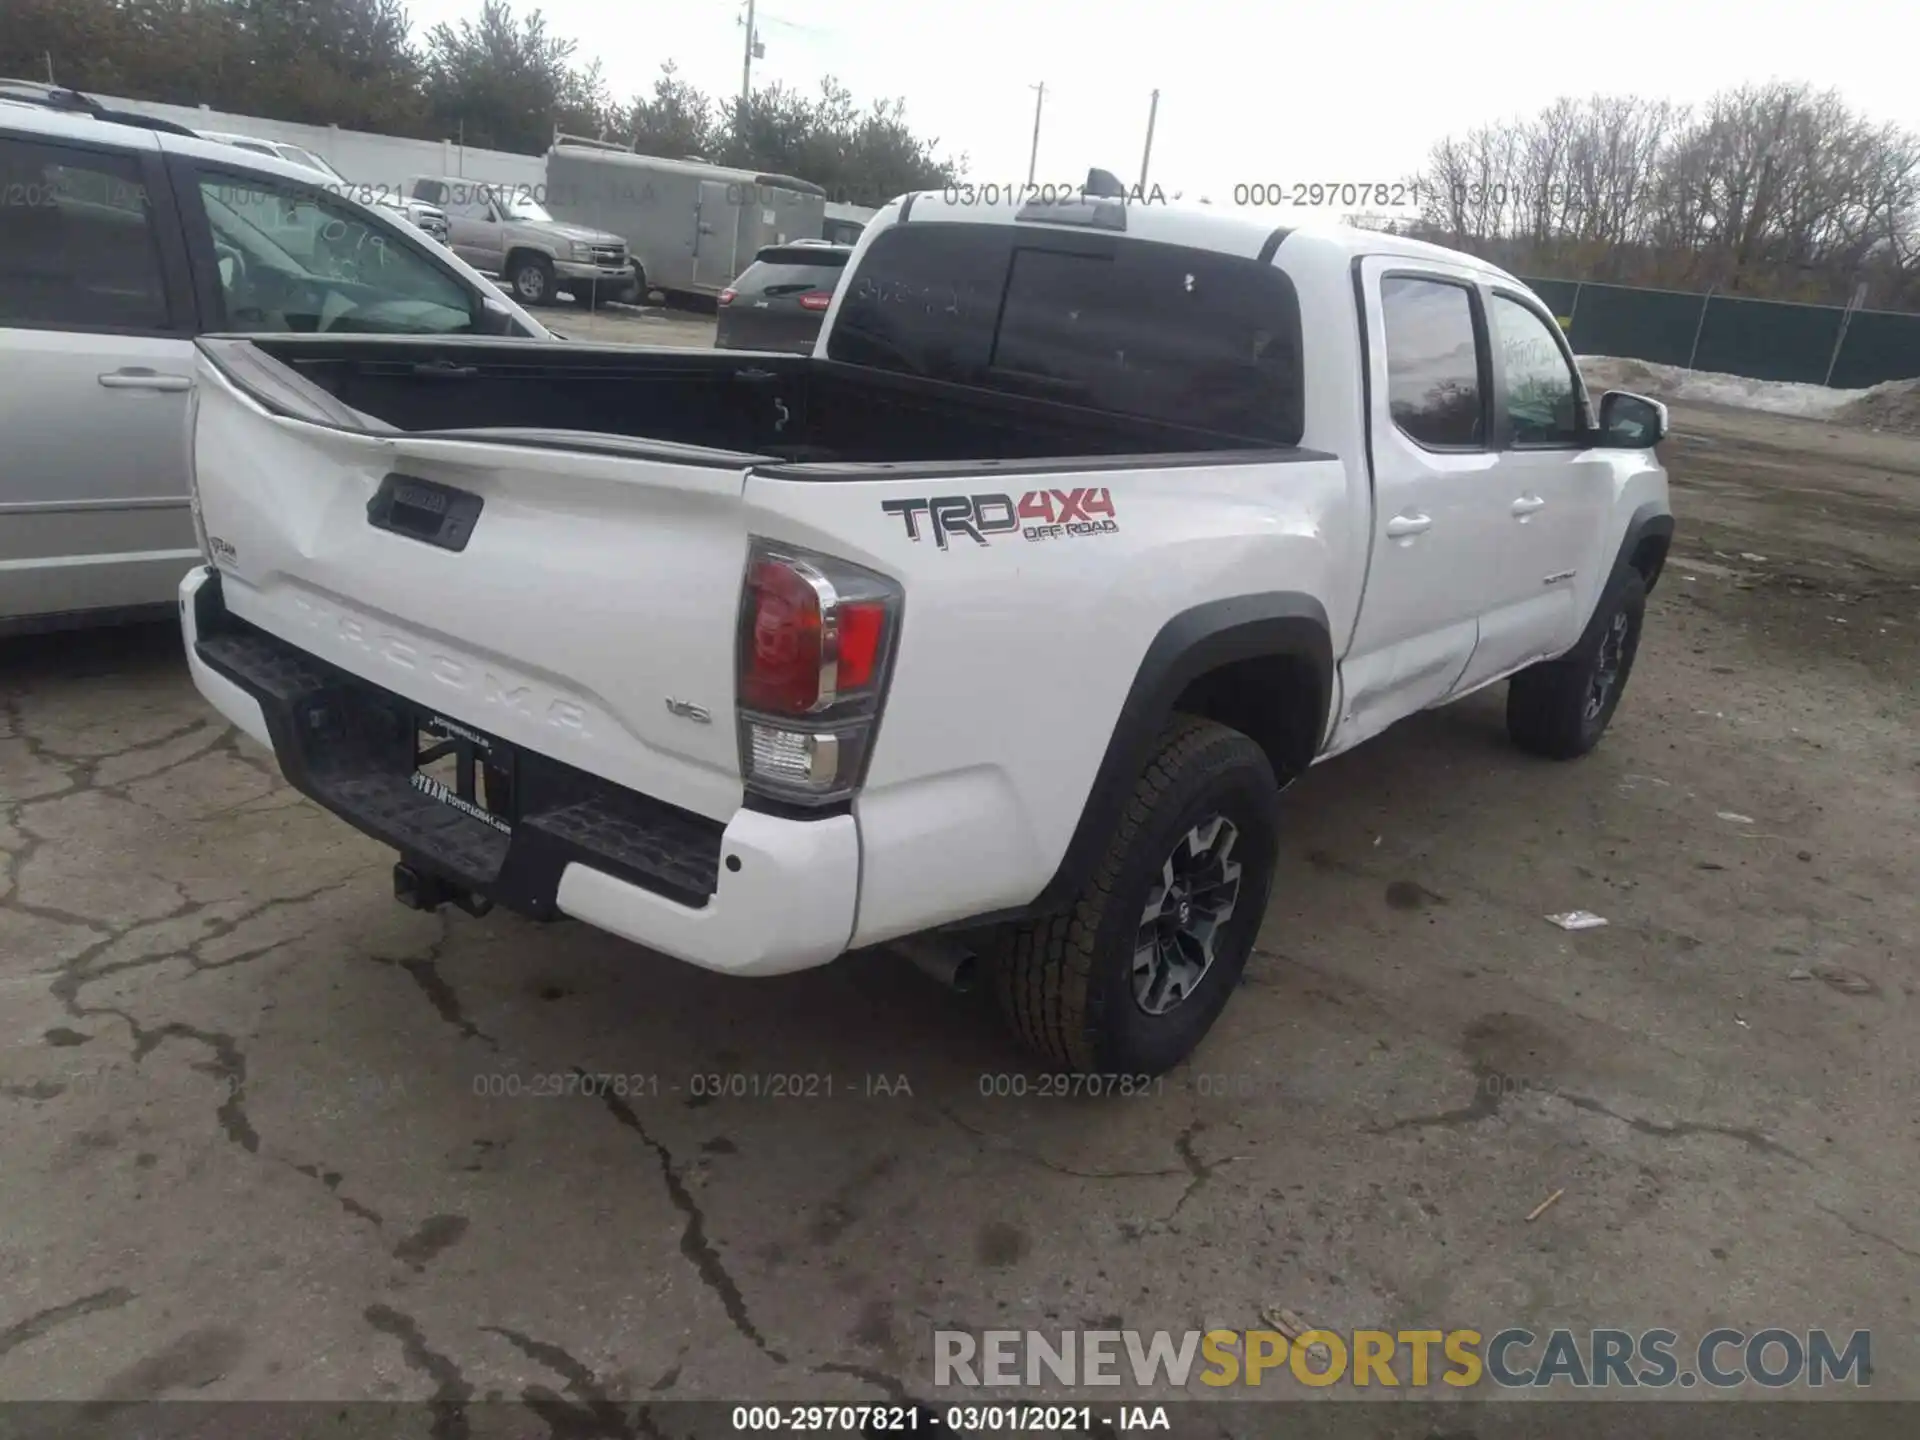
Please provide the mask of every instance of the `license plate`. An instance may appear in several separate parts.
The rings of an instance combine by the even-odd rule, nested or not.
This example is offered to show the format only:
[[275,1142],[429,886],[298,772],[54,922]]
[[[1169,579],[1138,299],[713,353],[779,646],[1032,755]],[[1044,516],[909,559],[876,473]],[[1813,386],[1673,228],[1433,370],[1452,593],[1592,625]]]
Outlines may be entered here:
[[414,717],[414,766],[409,782],[417,790],[508,835],[512,833],[515,772],[515,756],[510,746],[437,714],[426,712]]

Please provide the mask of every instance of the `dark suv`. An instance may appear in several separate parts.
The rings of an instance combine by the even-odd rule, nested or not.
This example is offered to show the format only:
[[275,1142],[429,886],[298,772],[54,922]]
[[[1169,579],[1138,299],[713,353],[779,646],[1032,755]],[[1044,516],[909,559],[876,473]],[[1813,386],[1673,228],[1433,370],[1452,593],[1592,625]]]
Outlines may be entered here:
[[753,263],[719,296],[715,344],[719,348],[810,352],[853,247],[821,241],[792,242],[759,250]]

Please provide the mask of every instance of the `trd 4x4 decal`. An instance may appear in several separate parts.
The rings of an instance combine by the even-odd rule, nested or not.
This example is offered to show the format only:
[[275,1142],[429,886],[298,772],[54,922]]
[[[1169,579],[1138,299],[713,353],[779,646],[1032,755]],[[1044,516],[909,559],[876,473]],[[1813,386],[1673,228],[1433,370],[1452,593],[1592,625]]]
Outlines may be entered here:
[[1016,501],[1008,494],[995,494],[883,500],[882,511],[902,518],[908,538],[918,543],[923,537],[922,520],[939,548],[948,549],[950,536],[965,536],[984,546],[991,536],[1017,532],[1028,542],[1118,531],[1113,502],[1106,486],[1028,491]]

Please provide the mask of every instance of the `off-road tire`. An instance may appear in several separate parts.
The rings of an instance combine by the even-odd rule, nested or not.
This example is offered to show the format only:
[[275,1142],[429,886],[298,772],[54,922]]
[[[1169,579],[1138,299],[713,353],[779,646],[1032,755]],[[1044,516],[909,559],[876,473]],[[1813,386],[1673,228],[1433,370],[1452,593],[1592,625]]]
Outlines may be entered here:
[[[1598,744],[1618,706],[1628,682],[1644,622],[1646,591],[1641,575],[1630,571],[1604,599],[1581,642],[1565,656],[1521,670],[1509,683],[1506,723],[1511,740],[1523,750],[1548,758],[1565,760],[1585,755]],[[1616,672],[1596,711],[1588,705],[1603,666],[1612,663]],[[1610,639],[1621,624],[1617,654],[1611,653]]]
[[[986,967],[1003,1013],[1021,1042],[1045,1061],[1081,1073],[1121,1077],[1163,1074],[1191,1053],[1210,1029],[1239,981],[1259,928],[1271,886],[1278,831],[1278,786],[1268,758],[1251,738],[1212,721],[1181,715],[1170,722],[1128,799],[1107,849],[1068,910],[1001,929],[987,947]],[[1191,992],[1164,1014],[1152,1015],[1137,1002],[1131,975],[1144,911],[1167,857],[1183,836],[1215,815],[1224,815],[1239,832],[1233,852],[1241,868],[1240,889],[1231,916],[1221,923],[1212,961]]]

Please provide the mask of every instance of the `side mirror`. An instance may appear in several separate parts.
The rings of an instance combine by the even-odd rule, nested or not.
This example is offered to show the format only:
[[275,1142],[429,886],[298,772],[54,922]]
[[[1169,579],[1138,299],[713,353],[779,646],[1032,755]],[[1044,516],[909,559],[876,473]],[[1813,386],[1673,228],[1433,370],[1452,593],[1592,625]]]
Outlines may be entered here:
[[1599,409],[1600,443],[1608,447],[1652,449],[1669,434],[1668,406],[1659,401],[1629,391],[1611,390],[1603,394]]
[[477,296],[478,303],[475,320],[475,332],[483,335],[500,336],[512,336],[519,333],[519,328],[506,306],[492,296],[482,294]]

